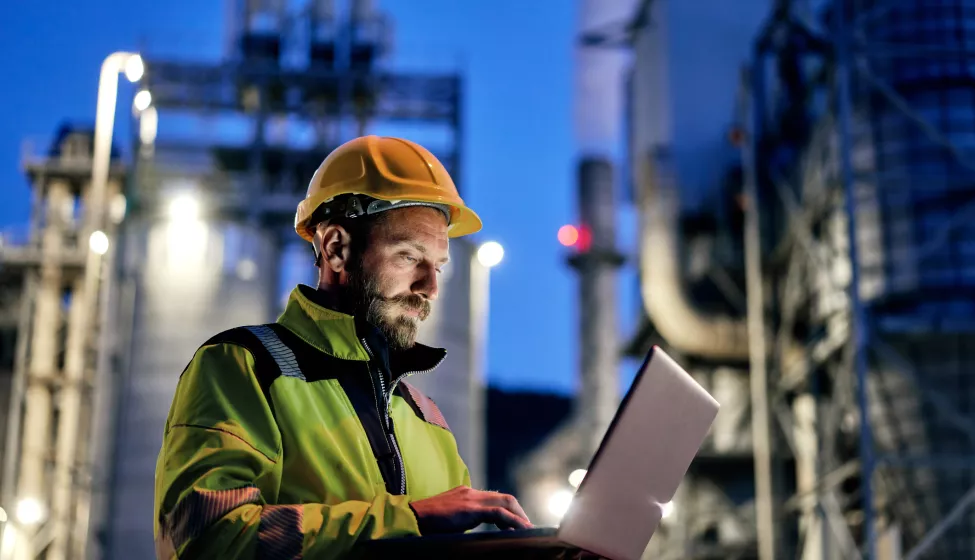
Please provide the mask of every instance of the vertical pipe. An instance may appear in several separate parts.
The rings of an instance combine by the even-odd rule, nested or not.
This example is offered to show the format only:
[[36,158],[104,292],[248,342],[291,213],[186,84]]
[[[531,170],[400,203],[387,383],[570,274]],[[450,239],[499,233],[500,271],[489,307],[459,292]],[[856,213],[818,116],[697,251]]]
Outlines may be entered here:
[[139,156],[146,158],[151,157],[154,152],[154,145],[158,132],[158,114],[157,109],[153,106],[151,106],[140,113],[138,118],[140,143],[139,148]]
[[[53,405],[51,386],[58,372],[57,358],[59,353],[58,334],[61,322],[62,270],[60,262],[63,250],[63,228],[66,208],[72,202],[68,187],[63,181],[52,181],[48,187],[46,219],[41,235],[41,270],[32,326],[27,381],[24,400],[24,417],[21,444],[17,500],[32,499],[46,505],[49,486],[47,475],[47,462],[50,446]],[[28,555],[22,542],[21,551]]]
[[606,158],[586,157],[579,163],[579,209],[582,225],[582,252],[574,261],[580,279],[580,369],[581,385],[576,407],[578,418],[584,431],[581,438],[584,443],[581,453],[586,457],[595,452],[618,406],[619,389],[618,382],[618,327],[616,299],[616,268],[620,263],[616,252],[615,207],[613,166]]
[[108,177],[111,160],[111,149],[118,92],[119,73],[131,55],[127,53],[112,53],[102,64],[99,81],[96,110],[96,124],[94,134],[94,146],[92,160],[92,175],[85,218],[91,231],[101,228],[102,215],[105,204]]
[[[26,275],[18,325],[18,332],[13,376],[8,413],[7,431],[4,448],[4,457],[2,477],[3,491],[0,495],[0,502],[9,508],[14,504],[16,496],[16,479],[18,460],[20,453],[20,434],[26,385],[28,373],[28,335],[31,331],[32,317],[38,284],[38,274],[30,270]],[[7,522],[0,531],[0,560],[6,560],[12,550],[13,523]],[[35,204],[40,205],[42,201],[38,200]],[[16,512],[10,511],[10,516]],[[37,199],[41,198],[38,193]],[[37,224],[41,223],[38,218]]]
[[[578,162],[578,209],[583,235],[579,254],[570,261],[580,276],[580,390],[575,409],[576,420],[583,433],[579,434],[583,445],[575,451],[587,457],[595,451],[616,409],[619,396],[618,367],[619,329],[616,290],[616,268],[623,262],[616,249],[616,214],[618,198],[613,166],[622,153],[623,82],[628,60],[626,53],[611,49],[601,49],[581,45],[576,48],[574,115],[576,138],[580,156]],[[580,0],[579,5],[579,33],[583,34],[606,25],[632,16],[632,3],[628,0]]]
[[118,345],[120,361],[117,376],[113,378],[114,389],[108,404],[109,425],[106,431],[105,455],[107,459],[106,478],[94,481],[100,485],[101,499],[99,505],[102,513],[95,518],[96,531],[102,531],[105,536],[102,540],[91,539],[86,545],[90,557],[103,558],[110,556],[117,533],[112,527],[117,511],[118,492],[113,491],[119,478],[118,472],[120,468],[119,462],[114,458],[121,455],[122,445],[122,429],[126,413],[123,398],[131,390],[129,384],[132,367],[134,333],[137,327],[138,287],[137,281],[126,267],[127,258],[124,256],[119,259],[124,281],[120,284],[119,301],[119,316],[125,320],[117,332],[123,333],[122,340]]
[[[800,495],[816,495],[816,484],[819,474],[817,468],[817,437],[816,430],[817,420],[816,400],[811,393],[802,393],[795,398],[792,405],[794,417],[794,435],[796,462],[796,493]],[[800,531],[804,537],[799,559],[804,560],[824,560],[824,554],[822,536],[822,521],[817,512],[816,502],[811,499],[801,504],[800,521]]]
[[47,554],[50,560],[63,560],[69,549],[69,538],[77,463],[78,425],[82,420],[80,412],[87,358],[87,347],[90,340],[86,318],[88,308],[85,291],[85,278],[83,274],[75,280],[71,293],[65,349],[65,366],[59,396],[59,411],[55,452],[55,468],[53,477],[50,521],[53,525],[55,537]]
[[101,256],[88,248],[87,241],[92,233],[103,228],[111,162],[111,149],[118,92],[119,73],[132,54],[119,52],[108,55],[101,67],[97,98],[91,180],[87,192],[84,221],[79,233],[79,250],[86,256],[82,274],[74,286],[65,359],[64,381],[59,396],[61,408],[59,417],[55,458],[55,485],[53,489],[52,508],[54,515],[51,549],[48,554],[48,560],[62,560],[69,550],[70,526],[67,519],[75,508],[73,502],[72,473],[77,466],[77,443],[80,425],[84,420],[81,414],[85,372],[92,348],[92,330],[98,326],[94,319],[102,262]]
[[477,259],[477,247],[472,247],[470,253],[470,318],[471,324],[470,337],[470,373],[471,377],[468,397],[470,403],[469,422],[470,428],[468,433],[470,454],[469,467],[474,488],[485,488],[487,484],[485,457],[485,436],[484,432],[485,406],[485,384],[484,376],[486,368],[490,302],[490,269],[482,265]]
[[451,167],[449,170],[450,174],[458,188],[461,196],[465,196],[462,173],[464,160],[463,155],[464,140],[463,115],[464,106],[463,101],[463,79],[458,75],[455,79],[455,94],[453,112],[451,120],[453,128],[453,159]]
[[[256,201],[261,199],[269,189],[265,182],[267,178],[264,172],[264,153],[266,146],[266,135],[269,116],[268,96],[269,90],[265,76],[260,76],[258,84],[254,86],[258,92],[257,97],[258,101],[253,123],[253,134],[248,163],[249,169],[248,188],[250,196]],[[255,204],[248,213],[249,223],[253,224],[257,222],[258,209]]]
[[777,520],[773,476],[771,419],[770,421],[764,294],[761,254],[760,207],[757,165],[759,144],[763,133],[765,100],[764,51],[757,47],[751,68],[752,122],[744,159],[746,174],[745,250],[748,336],[749,346],[753,441],[755,466],[756,510],[759,559],[773,560],[777,553],[775,526]]
[[844,193],[848,228],[850,268],[851,272],[849,293],[851,310],[853,344],[852,348],[857,401],[860,412],[860,431],[859,445],[862,465],[861,488],[865,542],[864,559],[874,560],[876,549],[876,530],[874,522],[872,480],[874,467],[873,446],[867,389],[868,366],[866,352],[870,335],[859,291],[859,265],[857,241],[856,212],[853,190],[851,124],[852,115],[851,86],[851,64],[849,46],[850,31],[847,27],[847,2],[840,0],[834,3],[837,24],[835,41],[837,90],[836,94],[842,188]]
[[[824,444],[825,440],[824,427],[824,417],[827,411],[823,405],[823,392],[820,386],[819,376],[815,375],[812,357],[808,352],[805,357],[807,367],[807,371],[814,372],[810,379],[810,389],[815,405],[814,412],[817,420],[814,426],[816,449],[816,461],[815,470],[817,479],[834,464],[834,460]],[[830,560],[833,556],[833,546],[825,510],[822,504],[822,500],[817,496],[815,504],[815,512],[819,534],[811,536],[819,540],[822,560]]]

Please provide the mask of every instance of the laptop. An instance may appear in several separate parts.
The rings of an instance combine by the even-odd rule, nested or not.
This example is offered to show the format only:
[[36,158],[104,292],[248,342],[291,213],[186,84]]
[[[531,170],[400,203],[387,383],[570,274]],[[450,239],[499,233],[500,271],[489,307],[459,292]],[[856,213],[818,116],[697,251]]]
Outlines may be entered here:
[[639,560],[662,518],[664,505],[672,500],[680,483],[703,442],[719,410],[719,403],[664,351],[654,345],[622,401],[596,452],[567,512],[558,527],[511,531],[492,531],[371,541],[363,550],[382,555],[437,557],[489,557],[501,554],[510,559],[520,555],[511,553],[554,548],[579,549],[613,560]]

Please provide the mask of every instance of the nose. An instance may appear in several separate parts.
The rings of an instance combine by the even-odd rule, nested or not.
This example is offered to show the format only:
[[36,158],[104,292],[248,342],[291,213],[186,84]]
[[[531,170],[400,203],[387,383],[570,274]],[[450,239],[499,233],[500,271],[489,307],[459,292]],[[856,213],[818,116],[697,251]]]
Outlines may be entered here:
[[418,295],[429,301],[436,300],[439,295],[439,281],[436,269],[432,266],[426,266],[422,267],[418,267],[418,277],[412,287],[412,292]]

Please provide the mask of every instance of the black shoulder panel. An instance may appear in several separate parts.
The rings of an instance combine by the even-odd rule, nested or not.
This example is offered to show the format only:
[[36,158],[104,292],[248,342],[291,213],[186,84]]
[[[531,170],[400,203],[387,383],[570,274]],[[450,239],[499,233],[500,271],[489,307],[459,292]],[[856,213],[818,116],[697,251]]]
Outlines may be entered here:
[[250,352],[255,361],[255,374],[267,401],[270,405],[270,386],[281,374],[280,368],[266,347],[248,327],[238,327],[219,333],[208,340],[201,346],[207,346],[221,344],[233,344],[244,348]]

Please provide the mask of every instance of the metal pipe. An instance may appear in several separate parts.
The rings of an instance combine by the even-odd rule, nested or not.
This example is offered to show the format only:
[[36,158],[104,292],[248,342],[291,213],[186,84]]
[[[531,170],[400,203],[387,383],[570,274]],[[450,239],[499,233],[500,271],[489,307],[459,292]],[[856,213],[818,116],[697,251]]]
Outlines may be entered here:
[[647,312],[657,330],[669,344],[681,352],[711,359],[743,362],[749,359],[748,328],[746,320],[708,313],[697,308],[686,291],[680,267],[681,246],[679,228],[679,201],[675,181],[670,170],[661,167],[667,163],[662,155],[645,156],[634,166],[638,191],[641,239],[639,264],[642,298]]
[[85,218],[90,229],[99,229],[106,197],[107,183],[111,160],[111,148],[118,93],[119,74],[122,72],[129,60],[139,55],[125,52],[116,52],[106,57],[101,67],[98,88],[96,111],[96,123],[94,133],[94,144],[92,160],[92,173]]
[[66,558],[69,547],[69,527],[71,522],[77,460],[78,430],[82,419],[80,414],[89,336],[87,321],[88,306],[84,299],[85,275],[76,278],[72,290],[68,316],[64,372],[59,393],[59,410],[55,451],[55,468],[53,477],[50,522],[54,525],[54,537],[47,557],[54,559]]
[[52,509],[55,516],[49,560],[62,560],[67,554],[70,535],[69,523],[64,520],[71,510],[71,474],[77,463],[76,450],[79,429],[83,419],[80,414],[86,363],[92,346],[91,334],[96,324],[94,318],[103,256],[85,246],[85,242],[93,232],[103,229],[108,187],[108,179],[111,162],[111,148],[118,93],[119,76],[129,60],[138,55],[122,52],[117,52],[107,56],[102,65],[98,89],[91,182],[88,189],[83,227],[79,237],[86,255],[85,267],[72,295],[72,306],[65,362],[64,383],[61,389],[60,400],[62,408],[60,412],[55,460],[55,482]]
[[154,145],[158,132],[158,114],[157,110],[154,106],[150,106],[139,114],[138,123],[139,121],[140,156],[144,157],[148,157],[152,155],[154,151]]
[[[105,432],[104,454],[107,464],[105,480],[94,480],[99,485],[94,518],[96,531],[104,532],[106,538],[97,540],[93,539],[86,543],[90,557],[96,558],[107,557],[113,548],[112,540],[117,535],[110,529],[117,509],[118,494],[112,491],[116,486],[120,466],[114,458],[121,453],[121,429],[124,423],[125,409],[122,397],[129,392],[129,374],[132,370],[134,332],[137,326],[138,288],[137,280],[124,270],[126,265],[122,264],[123,273],[128,275],[120,285],[119,317],[124,317],[124,322],[117,332],[123,333],[123,340],[117,345],[121,359],[117,371],[119,375],[113,378],[114,391],[107,406],[108,424]],[[118,259],[124,264],[124,256]]]
[[857,460],[851,460],[832,471],[816,479],[812,487],[805,489],[802,493],[798,493],[790,498],[782,505],[785,512],[792,512],[800,510],[806,505],[815,505],[819,500],[819,496],[835,491],[834,487],[843,483],[848,479],[859,474],[861,470],[861,466]]
[[743,161],[745,165],[745,243],[748,352],[749,356],[752,406],[752,428],[755,465],[756,515],[759,559],[772,560],[777,556],[775,530],[777,509],[772,458],[772,426],[769,405],[767,330],[765,320],[764,278],[761,260],[762,248],[760,222],[760,206],[757,169],[758,143],[762,137],[765,82],[763,52],[757,48],[751,70],[751,130],[747,142],[743,144]]
[[472,247],[470,258],[469,298],[470,312],[470,338],[469,369],[471,377],[468,393],[469,406],[468,421],[470,426],[467,446],[469,453],[468,465],[473,487],[478,488],[485,488],[487,484],[485,455],[486,451],[485,431],[484,427],[486,406],[485,399],[485,376],[488,344],[490,301],[490,268],[481,264],[476,257],[477,250]]
[[580,305],[579,321],[580,349],[579,356],[581,385],[574,410],[584,433],[578,434],[584,443],[580,452],[586,457],[595,452],[614,415],[619,402],[618,359],[618,326],[616,298],[616,269],[623,262],[616,250],[615,205],[613,166],[607,159],[586,156],[579,164],[578,178],[579,192],[579,207],[583,235],[589,238],[590,247],[581,247],[581,253],[570,260],[579,275]]
[[[819,475],[817,468],[818,458],[818,442],[816,428],[818,422],[815,397],[811,394],[805,393],[796,397],[792,404],[793,411],[795,418],[793,439],[796,445],[796,490],[798,494],[814,493]],[[800,558],[804,560],[821,560],[824,555],[824,543],[820,536],[822,532],[822,521],[817,512],[817,499],[801,504],[799,525],[801,534],[804,535],[804,542],[800,552]]]
[[905,560],[916,560],[924,555],[925,552],[929,551],[941,536],[955,525],[972,505],[975,501],[975,487],[972,487],[969,491],[965,493],[948,514],[943,518],[933,527],[928,532],[918,544],[905,556]]
[[[627,59],[624,52],[598,49],[581,45],[576,50],[574,85],[574,120],[579,157],[577,165],[578,210],[583,240],[569,262],[579,276],[579,371],[581,386],[571,417],[525,460],[518,470],[519,485],[530,497],[526,505],[542,518],[546,517],[540,499],[545,491],[564,487],[570,471],[584,465],[597,447],[616,410],[619,397],[618,368],[618,330],[616,290],[616,269],[623,261],[616,248],[615,213],[618,207],[612,163],[620,156],[620,123],[623,77]],[[577,4],[579,12],[578,35],[620,16],[629,17],[633,8],[631,0],[580,0]]]
[[862,556],[851,533],[840,506],[835,493],[830,492],[825,494],[822,499],[821,505],[826,516],[827,523],[829,526],[833,535],[836,539],[837,546],[840,550],[839,558],[854,560],[862,560]]
[[861,487],[865,541],[864,556],[867,560],[874,560],[876,551],[876,529],[874,521],[872,479],[874,469],[873,444],[869,413],[869,405],[867,385],[868,366],[866,353],[870,334],[859,292],[859,267],[855,201],[853,196],[852,145],[850,134],[852,111],[850,76],[851,72],[851,55],[849,51],[850,30],[847,25],[846,2],[834,3],[837,22],[835,36],[839,147],[841,162],[841,176],[847,216],[850,268],[851,272],[849,289],[850,297],[853,343],[852,348],[855,374],[857,382],[856,393],[860,416],[860,433],[859,444],[863,473],[861,479]]
[[[41,234],[41,268],[32,329],[28,332],[31,339],[26,387],[24,392],[23,433],[20,440],[18,478],[15,512],[22,500],[34,500],[41,506],[47,503],[49,484],[46,476],[53,414],[52,386],[58,373],[58,333],[61,322],[62,269],[60,262],[63,252],[63,232],[66,210],[70,207],[71,197],[67,184],[59,180],[50,182],[47,197],[46,222]],[[27,557],[31,554],[24,531],[19,531],[17,551]]]
[[[96,363],[90,411],[90,428],[89,445],[81,459],[89,472],[89,485],[79,497],[79,501],[85,500],[88,504],[79,504],[74,531],[75,550],[70,557],[91,557],[86,552],[89,530],[93,518],[96,527],[100,527],[105,511],[106,481],[109,477],[112,461],[111,447],[113,439],[112,419],[118,408],[117,396],[118,382],[113,374],[112,357],[117,354],[121,339],[131,333],[131,324],[119,329],[118,315],[112,313],[112,309],[125,310],[121,291],[118,295],[113,294],[120,272],[116,268],[117,256],[123,248],[113,242],[104,258],[98,305],[99,322]],[[121,239],[120,227],[111,227],[109,233],[110,239]],[[116,194],[122,190],[114,185],[109,191]]]
[[[13,375],[8,412],[7,430],[5,440],[2,479],[2,492],[0,499],[8,508],[14,505],[18,459],[20,455],[20,431],[22,424],[23,409],[26,381],[28,374],[28,335],[31,331],[33,305],[36,295],[38,283],[37,272],[30,271],[26,274],[20,313]],[[4,560],[8,552],[12,550],[9,542],[4,542],[6,536],[14,534],[12,520],[5,523],[0,533],[0,560]],[[10,516],[14,515],[15,511],[10,511]]]

